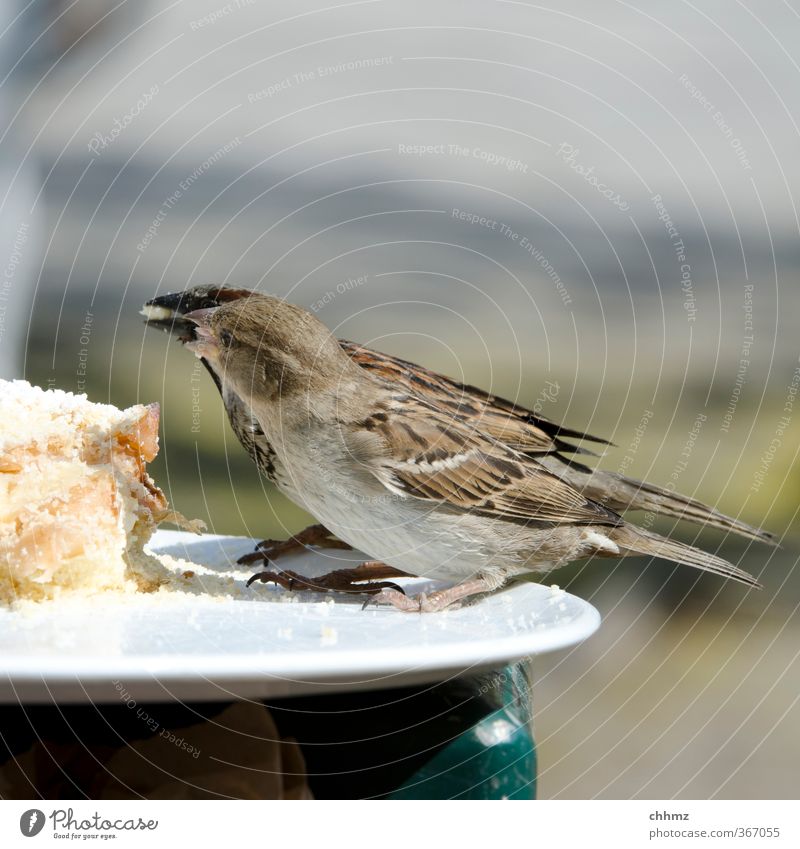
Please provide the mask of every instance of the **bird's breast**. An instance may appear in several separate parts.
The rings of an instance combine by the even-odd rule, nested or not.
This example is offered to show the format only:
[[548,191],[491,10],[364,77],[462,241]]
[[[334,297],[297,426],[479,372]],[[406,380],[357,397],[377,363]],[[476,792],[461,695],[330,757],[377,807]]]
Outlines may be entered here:
[[291,479],[286,470],[285,463],[261,424],[247,405],[239,396],[232,392],[223,392],[224,403],[231,426],[240,443],[259,469],[261,474],[292,497],[293,491]]

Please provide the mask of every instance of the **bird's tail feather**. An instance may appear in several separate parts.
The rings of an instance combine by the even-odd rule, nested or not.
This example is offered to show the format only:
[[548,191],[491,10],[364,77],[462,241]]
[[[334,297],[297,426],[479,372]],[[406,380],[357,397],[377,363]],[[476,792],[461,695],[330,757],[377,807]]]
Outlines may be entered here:
[[589,469],[581,466],[569,467],[548,458],[547,468],[578,489],[589,498],[619,512],[626,510],[639,510],[693,522],[733,533],[762,542],[777,545],[773,534],[729,516],[693,498],[613,472]]
[[759,589],[762,585],[750,574],[725,560],[717,556],[683,543],[662,537],[654,533],[633,525],[624,524],[604,532],[620,549],[620,556],[650,555],[670,560],[729,578]]

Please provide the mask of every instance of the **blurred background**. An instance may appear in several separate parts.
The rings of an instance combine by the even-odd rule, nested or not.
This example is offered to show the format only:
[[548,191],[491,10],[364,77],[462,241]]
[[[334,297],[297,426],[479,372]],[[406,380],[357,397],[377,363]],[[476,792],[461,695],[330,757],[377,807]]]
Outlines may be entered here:
[[4,0],[0,19],[0,373],[117,404],[162,403],[162,451],[151,471],[177,509],[219,533],[278,538],[303,527],[309,519],[260,478],[228,428],[216,390],[193,358],[165,335],[145,330],[137,310],[153,295],[209,282],[257,288],[311,309],[338,334],[416,361],[530,406],[567,425],[613,439],[602,465],[675,488],[777,533],[783,547],[773,549],[665,522],[654,527],[718,552],[759,576],[766,587],[759,593],[661,561],[574,565],[550,578],[598,606],[605,622],[585,645],[534,660],[536,733],[540,748],[540,796],[552,798],[700,798],[797,797],[800,759],[798,526],[800,401],[800,218],[800,9],[791,2],[622,3],[575,0],[560,3],[367,0],[338,4],[236,0],[27,2]]

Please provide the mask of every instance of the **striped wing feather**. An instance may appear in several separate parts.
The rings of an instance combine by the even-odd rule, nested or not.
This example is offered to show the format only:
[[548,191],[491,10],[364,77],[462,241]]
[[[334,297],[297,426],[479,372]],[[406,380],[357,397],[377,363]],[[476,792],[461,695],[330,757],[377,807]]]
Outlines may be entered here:
[[455,509],[477,513],[497,519],[527,523],[558,524],[618,524],[621,520],[618,514],[587,498],[577,490],[530,459],[472,429],[457,416],[443,414],[438,408],[426,405],[411,397],[396,398],[397,404],[366,419],[353,452],[389,489],[402,495],[437,502]]
[[485,433],[516,451],[532,454],[548,454],[560,451],[575,453],[592,453],[565,442],[566,438],[609,444],[606,440],[562,427],[535,413],[510,401],[488,393],[476,387],[460,383],[423,367],[346,340],[339,340],[341,347],[353,360],[387,385],[394,388],[405,387],[410,394],[425,392],[433,393],[442,408],[474,422]]

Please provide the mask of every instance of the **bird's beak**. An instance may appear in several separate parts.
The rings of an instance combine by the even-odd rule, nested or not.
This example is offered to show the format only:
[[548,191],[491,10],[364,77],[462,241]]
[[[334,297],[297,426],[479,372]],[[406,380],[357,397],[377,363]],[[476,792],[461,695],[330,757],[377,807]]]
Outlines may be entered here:
[[218,306],[250,295],[250,290],[229,288],[223,286],[217,287],[201,286],[181,292],[171,293],[158,296],[147,301],[140,312],[145,317],[147,326],[162,329],[177,336],[182,342],[187,343],[195,338],[197,324],[185,319],[190,313]]
[[184,296],[188,293],[171,293],[148,300],[140,311],[141,315],[145,316],[147,326],[161,329],[174,334],[183,342],[187,342],[194,338],[194,325],[184,319],[185,314],[193,309],[194,305]]

